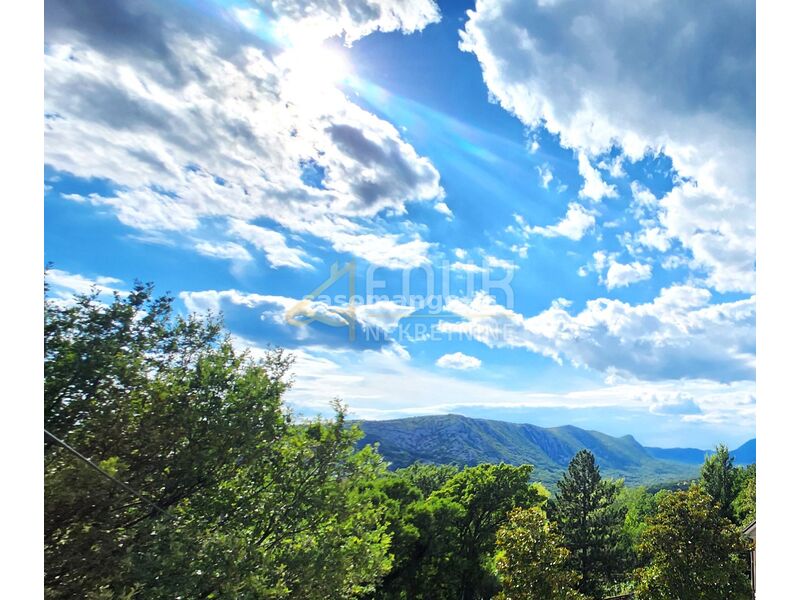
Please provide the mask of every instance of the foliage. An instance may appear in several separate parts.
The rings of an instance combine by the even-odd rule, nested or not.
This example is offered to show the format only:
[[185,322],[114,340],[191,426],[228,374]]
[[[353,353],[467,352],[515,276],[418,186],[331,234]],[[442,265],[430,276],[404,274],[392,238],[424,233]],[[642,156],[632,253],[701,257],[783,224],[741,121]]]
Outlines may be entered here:
[[424,497],[428,497],[432,493],[440,488],[460,470],[456,465],[440,465],[415,462],[409,466],[394,471],[399,475],[406,479],[420,490]]
[[750,597],[746,566],[742,558],[747,546],[740,533],[719,511],[712,497],[695,485],[687,491],[680,491],[669,494],[660,502],[657,513],[650,521],[642,537],[640,549],[647,566],[636,571],[636,598],[644,600],[744,600]]
[[568,569],[567,564],[569,553],[563,546],[563,539],[555,532],[542,509],[537,507],[527,509],[515,508],[510,513],[508,523],[501,527],[497,534],[497,548],[496,566],[502,584],[501,600],[577,600],[584,597],[574,589],[578,581],[578,575]]
[[738,471],[734,465],[734,460],[725,444],[720,444],[713,455],[708,456],[701,468],[700,486],[713,500],[717,504],[722,515],[730,520],[734,520],[734,514],[733,503],[738,493],[739,476]]
[[562,479],[558,484],[558,491],[552,510],[554,519],[570,553],[569,564],[579,575],[578,589],[582,594],[599,598],[605,586],[618,580],[625,558],[622,534],[625,512],[615,501],[622,484],[602,479],[593,454],[587,450],[582,450],[575,455]]
[[753,464],[741,469],[739,475],[739,491],[733,503],[734,514],[738,523],[742,525],[746,525],[752,522],[756,517],[756,466]]
[[390,566],[384,507],[370,505],[361,488],[385,472],[385,466],[372,449],[354,450],[360,432],[347,425],[338,406],[336,420],[297,424],[281,404],[291,360],[280,350],[269,351],[259,361],[234,349],[217,319],[175,317],[169,297],[153,298],[151,286],[140,285],[104,306],[94,295],[80,296],[71,302],[45,301],[45,428],[173,515],[170,519],[107,480],[53,442],[45,445],[45,522],[46,598],[96,597],[203,598],[356,597],[369,590]]
[[453,567],[459,574],[459,583],[455,597],[466,599],[490,597],[498,589],[497,577],[491,571],[491,557],[494,553],[495,537],[498,528],[507,521],[509,512],[516,507],[528,507],[541,504],[547,497],[543,487],[529,483],[532,470],[530,465],[515,467],[503,464],[495,465],[483,464],[475,467],[466,468],[447,481],[443,487],[432,494],[431,498],[450,501],[463,509],[456,524],[460,558]]

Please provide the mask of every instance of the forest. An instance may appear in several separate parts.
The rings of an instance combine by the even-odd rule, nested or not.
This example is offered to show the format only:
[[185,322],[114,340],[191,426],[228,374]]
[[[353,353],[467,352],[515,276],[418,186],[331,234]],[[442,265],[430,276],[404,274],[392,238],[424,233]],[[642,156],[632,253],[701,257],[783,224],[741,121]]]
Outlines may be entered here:
[[696,481],[660,489],[626,486],[624,481],[604,478],[591,451],[580,450],[551,491],[537,481],[536,465],[481,464],[465,468],[418,463],[393,471],[374,446],[359,447],[360,428],[348,420],[344,402],[333,401],[333,418],[298,417],[284,402],[292,381],[292,354],[276,347],[259,354],[237,350],[218,315],[181,316],[169,296],[156,296],[152,284],[136,284],[131,292],[102,303],[96,293],[65,299],[46,296],[44,386],[45,597],[101,599],[426,599],[599,599],[624,595],[645,600],[741,600],[751,597],[749,545],[741,530],[755,518],[755,466],[737,467],[725,445],[707,458]]

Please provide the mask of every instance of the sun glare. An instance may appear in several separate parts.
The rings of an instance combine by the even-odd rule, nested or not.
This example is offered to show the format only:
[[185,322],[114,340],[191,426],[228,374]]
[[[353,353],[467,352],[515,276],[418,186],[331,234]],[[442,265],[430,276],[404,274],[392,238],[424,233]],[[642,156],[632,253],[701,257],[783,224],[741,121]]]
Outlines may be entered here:
[[286,83],[293,91],[305,94],[315,94],[324,93],[332,88],[345,81],[350,74],[350,65],[341,51],[324,46],[304,47],[287,50],[282,56],[282,63],[286,70]]

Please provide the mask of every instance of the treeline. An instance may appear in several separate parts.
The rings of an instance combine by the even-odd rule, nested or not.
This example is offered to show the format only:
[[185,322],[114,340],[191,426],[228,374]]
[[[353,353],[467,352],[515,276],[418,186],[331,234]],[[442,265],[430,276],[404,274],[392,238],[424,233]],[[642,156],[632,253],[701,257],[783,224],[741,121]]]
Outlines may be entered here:
[[485,464],[467,468],[418,464],[392,472],[373,448],[356,449],[360,431],[346,422],[343,407],[335,404],[336,418],[297,421],[282,400],[290,383],[291,357],[276,348],[258,357],[235,349],[217,317],[184,317],[174,314],[169,297],[153,297],[151,286],[141,285],[105,305],[92,295],[45,301],[45,582],[47,598],[127,599],[266,598],[338,599],[589,599],[634,590],[638,599],[731,600],[749,598],[747,546],[739,531],[755,515],[755,468],[737,469],[723,446],[705,462],[699,482],[682,491],[652,493],[603,479],[590,451],[578,452],[553,495],[537,482],[534,467]]

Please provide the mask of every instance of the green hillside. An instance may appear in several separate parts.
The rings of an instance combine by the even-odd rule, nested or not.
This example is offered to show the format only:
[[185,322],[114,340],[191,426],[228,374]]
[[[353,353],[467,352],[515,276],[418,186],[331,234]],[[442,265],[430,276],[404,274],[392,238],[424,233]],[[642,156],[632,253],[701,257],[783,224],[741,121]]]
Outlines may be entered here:
[[359,421],[365,435],[360,444],[378,444],[380,453],[390,462],[393,468],[402,468],[416,461],[438,464],[474,465],[482,463],[534,464],[534,477],[549,486],[554,485],[576,452],[585,448],[593,451],[605,476],[624,479],[629,485],[647,485],[693,478],[698,475],[698,466],[655,458],[631,436],[616,437],[571,426],[544,428],[533,425],[464,417],[459,415],[438,415],[381,421]]

